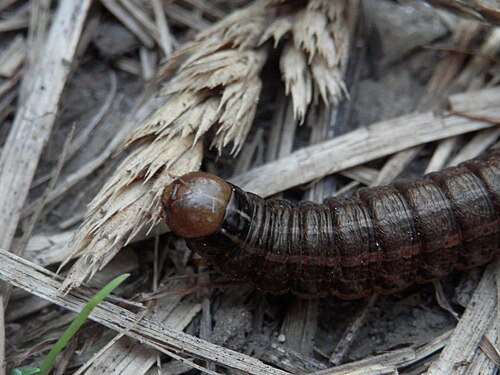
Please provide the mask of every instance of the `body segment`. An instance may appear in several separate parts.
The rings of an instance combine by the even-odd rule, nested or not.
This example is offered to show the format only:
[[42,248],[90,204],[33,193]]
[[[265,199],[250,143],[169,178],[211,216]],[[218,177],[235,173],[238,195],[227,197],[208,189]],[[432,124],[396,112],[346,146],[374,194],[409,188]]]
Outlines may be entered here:
[[[180,178],[164,191],[163,202],[167,215],[167,223],[177,234],[187,237],[188,246],[202,255],[212,260],[221,272],[236,278],[248,280],[261,289],[275,294],[292,293],[306,297],[334,295],[349,299],[362,297],[374,292],[391,293],[405,288],[415,282],[422,283],[442,277],[455,268],[464,269],[484,264],[490,260],[500,251],[500,151],[495,151],[480,159],[476,159],[438,173],[430,174],[414,181],[398,182],[388,186],[361,189],[355,197],[347,199],[328,198],[321,204],[305,202],[296,205],[286,200],[264,199],[208,174],[197,171]],[[179,229],[179,217],[190,216],[190,206],[184,202],[196,202],[208,180],[212,184],[224,184],[218,189],[224,196],[213,196],[214,201],[205,212],[214,216],[206,219],[211,223],[218,221],[217,229],[209,234],[193,225]],[[185,189],[183,195],[174,187],[180,183]],[[179,216],[179,206],[186,210]],[[207,193],[202,197],[207,203]]]

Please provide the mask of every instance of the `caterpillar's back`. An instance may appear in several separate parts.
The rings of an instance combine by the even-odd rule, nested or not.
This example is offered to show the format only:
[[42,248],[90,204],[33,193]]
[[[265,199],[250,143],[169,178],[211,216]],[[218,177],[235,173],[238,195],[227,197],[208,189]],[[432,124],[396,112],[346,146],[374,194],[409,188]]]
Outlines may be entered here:
[[292,293],[307,297],[334,295],[344,298],[358,298],[374,292],[389,293],[401,290],[415,282],[422,283],[442,277],[454,268],[463,269],[485,264],[500,251],[500,151],[496,150],[481,158],[472,160],[441,172],[427,175],[414,181],[400,182],[387,186],[361,189],[355,197],[348,199],[328,198],[321,204],[306,202],[296,205],[285,200],[263,199],[207,173],[194,172],[181,177],[164,190],[163,201],[169,227],[177,234],[186,238],[189,247],[213,261],[220,271],[237,278],[249,280],[261,289],[275,294]]

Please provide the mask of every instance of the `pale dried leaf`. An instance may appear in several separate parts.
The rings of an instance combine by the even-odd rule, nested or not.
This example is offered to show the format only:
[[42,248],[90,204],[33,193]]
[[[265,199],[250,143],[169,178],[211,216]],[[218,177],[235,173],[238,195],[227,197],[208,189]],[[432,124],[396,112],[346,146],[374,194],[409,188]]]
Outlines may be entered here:
[[299,122],[303,122],[307,109],[312,99],[312,83],[311,74],[307,65],[306,57],[302,51],[298,50],[290,43],[288,43],[283,50],[280,61],[280,66],[285,84],[285,91],[287,95],[291,94],[293,103],[294,112],[294,116]]
[[199,106],[203,110],[199,114],[199,118],[197,119],[199,124],[196,133],[194,142],[197,142],[200,137],[214,124],[218,117],[218,110],[220,101],[218,97],[209,97],[203,104],[203,106]]
[[178,71],[182,71],[184,67],[201,58],[209,55],[221,50],[227,49],[248,50],[256,47],[261,36],[270,20],[274,17],[274,13],[261,2],[257,1],[256,3],[233,13],[224,19],[196,36],[194,41],[187,43],[175,53],[170,61],[163,69],[165,72],[178,66]]
[[343,0],[329,1],[331,0],[310,0],[307,5],[307,9],[314,11],[319,11],[326,14],[330,21],[337,21],[342,19],[341,15],[345,8],[345,1]]
[[339,57],[336,50],[335,42],[329,31],[328,19],[325,13],[317,10],[306,9],[299,13],[296,21],[293,26],[293,38],[296,49],[304,50],[308,57],[308,62],[312,62],[314,57],[319,54],[325,59],[329,66],[333,66],[339,63]]
[[[315,0],[309,2],[307,7],[296,14],[292,27],[293,47],[286,45],[282,53],[280,64],[286,87],[286,92],[292,95],[295,117],[301,123],[311,102],[314,94],[314,98],[320,96],[326,105],[337,104],[347,92],[343,78],[343,73],[347,64],[349,44],[349,35],[344,15],[345,1],[334,1]],[[278,24],[276,28],[281,31],[279,27],[284,28]],[[312,78],[314,85],[310,82]]]
[[170,83],[163,91],[162,93],[166,95],[180,91],[199,91],[205,88],[211,89],[228,85],[236,81],[246,79],[250,76],[255,75],[256,71],[261,69],[263,57],[262,53],[258,53],[254,51],[247,51],[243,52],[236,50],[226,50],[211,54],[196,61],[185,67]]
[[345,70],[348,61],[350,45],[350,37],[345,12],[345,8],[346,6],[344,1],[338,1],[333,4],[328,2],[331,6],[329,7],[327,12],[330,22],[331,33],[335,42],[336,52],[339,58],[339,67],[341,70]]
[[[153,144],[143,144],[138,147],[123,161],[114,174],[91,203],[87,209],[86,219],[92,217],[101,221],[106,219],[106,215],[110,215],[107,205],[121,205],[125,207],[130,202],[126,190],[130,188],[132,184],[138,181],[147,182],[149,176],[153,175],[161,168],[166,169],[170,168],[172,164],[176,162],[178,157],[192,146],[192,139],[184,142],[170,141],[166,138]],[[164,160],[165,164],[158,166],[158,161]],[[120,197],[117,203],[113,200]],[[95,224],[100,227],[101,223],[98,222]]]
[[259,45],[261,45],[267,41],[271,38],[275,39],[274,40],[274,47],[276,48],[283,37],[291,32],[293,27],[293,17],[285,16],[278,18],[271,23],[267,28],[259,41]]
[[270,8],[266,7],[265,3],[261,1],[256,1],[255,3],[239,11],[234,12],[216,25],[199,34],[196,38],[196,41],[202,41],[209,38],[216,39],[225,44],[230,43],[233,48],[238,47],[241,49],[247,49],[254,48],[257,44],[261,34],[268,24],[265,19],[275,16]]
[[341,100],[344,95],[347,95],[347,90],[340,71],[337,67],[333,68],[329,67],[323,59],[323,58],[317,55],[311,63],[311,67],[312,75],[315,85],[318,90],[323,101],[327,105],[332,103],[336,104]]
[[[128,146],[146,137],[156,136],[160,135],[165,136],[171,131],[170,126],[177,118],[190,109],[198,105],[203,98],[194,93],[187,92],[169,97],[164,105],[160,106],[132,135],[126,146]],[[175,135],[175,131],[172,131],[173,135]]]
[[[84,223],[67,246],[73,248],[71,255],[64,261],[61,267],[74,256],[82,254],[70,270],[63,284],[64,290],[80,285],[85,278],[90,278],[100,269],[112,259],[114,255],[138,233],[144,229],[151,228],[161,220],[162,214],[160,199],[163,190],[173,179],[175,175],[180,175],[199,168],[203,151],[202,142],[198,142],[193,146],[192,136],[191,139],[180,140],[176,138],[165,142],[160,149],[161,141],[148,146],[147,154],[135,155],[135,158],[150,157],[156,150],[160,156],[163,152],[170,152],[171,157],[167,161],[168,168],[163,165],[160,173],[154,158],[150,162],[149,166],[157,170],[154,179],[129,181],[129,176],[136,173],[127,164],[131,159],[126,159],[118,169],[113,178],[105,188],[106,194],[98,195],[90,207],[89,214]],[[143,168],[146,164],[139,161],[134,167]],[[174,151],[169,151],[169,146],[173,147]],[[172,157],[173,153],[177,153],[176,157]],[[182,152],[180,145],[184,145]]]
[[262,85],[261,80],[255,76],[252,80],[234,83],[226,88],[222,97],[219,109],[220,114],[220,126],[212,143],[215,146],[220,150],[231,142],[233,142],[233,146],[232,153],[237,152],[241,146],[248,132],[253,121]]

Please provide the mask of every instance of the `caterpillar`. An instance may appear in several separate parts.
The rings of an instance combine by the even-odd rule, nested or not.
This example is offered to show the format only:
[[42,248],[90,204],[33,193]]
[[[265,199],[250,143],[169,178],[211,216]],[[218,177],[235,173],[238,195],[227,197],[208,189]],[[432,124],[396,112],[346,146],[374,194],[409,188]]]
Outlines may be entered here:
[[291,293],[306,298],[334,295],[346,299],[360,298],[373,293],[395,293],[415,283],[424,283],[443,277],[455,268],[462,270],[485,264],[500,252],[500,151],[496,150],[482,157],[465,162],[457,166],[410,181],[396,182],[387,186],[360,189],[353,198],[328,198],[321,203],[303,202],[296,204],[280,199],[265,199],[241,189],[216,176],[202,172],[192,172],[182,176],[165,188],[161,198],[168,226],[177,235],[185,238],[190,248],[213,262],[219,271],[234,278],[248,280],[262,290],[275,294]]

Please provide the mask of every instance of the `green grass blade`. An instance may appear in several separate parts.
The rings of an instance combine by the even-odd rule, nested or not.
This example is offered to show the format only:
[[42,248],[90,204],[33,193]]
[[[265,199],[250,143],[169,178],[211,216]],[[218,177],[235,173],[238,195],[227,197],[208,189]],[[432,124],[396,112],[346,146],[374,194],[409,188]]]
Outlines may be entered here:
[[39,368],[16,368],[11,371],[11,375],[29,375],[41,373]]
[[57,356],[84,323],[94,308],[128,277],[131,274],[122,274],[114,279],[101,289],[85,306],[59,339],[54,345],[41,365],[39,374],[43,375],[47,375],[52,367]]

